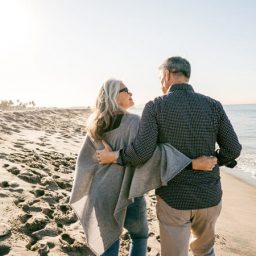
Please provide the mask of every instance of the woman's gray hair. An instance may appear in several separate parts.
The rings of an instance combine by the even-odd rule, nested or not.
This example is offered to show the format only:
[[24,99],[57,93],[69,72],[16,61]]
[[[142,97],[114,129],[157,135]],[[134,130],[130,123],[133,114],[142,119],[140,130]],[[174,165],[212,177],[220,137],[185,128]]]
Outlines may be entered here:
[[114,79],[109,79],[103,83],[96,100],[96,105],[93,113],[89,116],[86,129],[92,138],[96,140],[101,140],[105,129],[109,127],[111,119],[114,113],[119,112],[124,112],[118,105],[116,100],[120,89],[122,84],[122,81]]

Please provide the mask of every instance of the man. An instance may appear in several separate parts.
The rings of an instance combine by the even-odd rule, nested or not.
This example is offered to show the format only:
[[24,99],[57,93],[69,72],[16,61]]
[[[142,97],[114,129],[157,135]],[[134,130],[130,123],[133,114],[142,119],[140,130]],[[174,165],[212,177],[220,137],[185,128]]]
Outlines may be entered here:
[[[195,92],[192,86],[188,84],[191,70],[189,62],[185,59],[180,57],[170,57],[160,67],[162,90],[164,95],[147,103],[143,111],[138,134],[133,143],[117,152],[97,152],[101,163],[114,162],[123,165],[139,165],[147,161],[153,153],[157,143],[169,143],[192,159],[202,155],[215,155],[218,159],[218,163],[211,172],[192,171],[192,166],[187,167],[166,185],[156,189],[157,201],[157,212],[160,228],[161,256],[181,256],[188,255],[189,239],[192,232],[192,238],[190,242],[190,247],[194,255],[214,255],[215,224],[220,213],[222,193],[219,170],[219,166],[224,165],[233,168],[236,164],[235,159],[240,155],[241,147],[236,134],[220,102],[211,98]],[[216,152],[215,148],[216,142],[219,148]]]

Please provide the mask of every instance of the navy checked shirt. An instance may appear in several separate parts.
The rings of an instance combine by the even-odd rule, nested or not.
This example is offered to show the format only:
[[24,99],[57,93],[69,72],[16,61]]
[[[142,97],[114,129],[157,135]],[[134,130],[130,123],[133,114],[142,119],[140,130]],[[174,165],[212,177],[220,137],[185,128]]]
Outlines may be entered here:
[[[120,150],[119,158],[117,162],[122,165],[130,165],[135,166],[140,165],[147,161],[152,155],[156,147],[157,143],[169,143],[186,155],[192,159],[204,155],[213,155],[217,156],[219,164],[211,172],[190,170],[188,167],[183,170],[165,186],[158,188],[156,192],[167,204],[176,209],[196,209],[205,208],[217,205],[220,202],[222,194],[219,171],[219,165],[223,165],[235,159],[240,155],[241,147],[236,134],[220,102],[211,98],[195,92],[190,84],[175,84],[171,88],[168,94],[157,98],[147,103],[143,111],[138,133],[133,143]],[[217,155],[216,150],[217,143],[219,148]]]

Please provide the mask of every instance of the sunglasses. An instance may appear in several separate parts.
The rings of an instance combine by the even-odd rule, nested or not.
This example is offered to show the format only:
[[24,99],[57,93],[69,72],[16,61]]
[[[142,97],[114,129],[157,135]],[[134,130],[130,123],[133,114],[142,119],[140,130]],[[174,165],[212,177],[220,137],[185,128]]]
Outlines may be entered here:
[[120,90],[119,89],[119,93],[124,92],[129,93],[129,91],[127,87],[124,88]]

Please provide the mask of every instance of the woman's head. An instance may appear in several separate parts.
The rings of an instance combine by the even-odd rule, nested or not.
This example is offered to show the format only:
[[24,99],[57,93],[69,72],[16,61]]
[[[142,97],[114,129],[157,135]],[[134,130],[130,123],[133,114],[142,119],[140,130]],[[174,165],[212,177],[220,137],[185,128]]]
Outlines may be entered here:
[[111,119],[113,115],[117,113],[124,112],[130,107],[134,105],[134,103],[132,99],[132,95],[125,86],[120,80],[113,79],[109,79],[103,83],[97,98],[95,110],[88,120],[87,130],[93,138],[97,140],[102,138],[104,131],[110,124]]
[[96,109],[100,110],[100,112],[109,112],[113,114],[117,111],[121,110],[125,110],[134,105],[132,98],[132,94],[128,91],[122,81],[114,79],[110,79],[106,81],[105,81],[102,86],[98,95],[96,102]]
[[134,105],[133,99],[132,98],[132,94],[125,85],[121,82],[120,89],[118,94],[116,98],[117,105],[121,108],[126,110],[127,109]]

